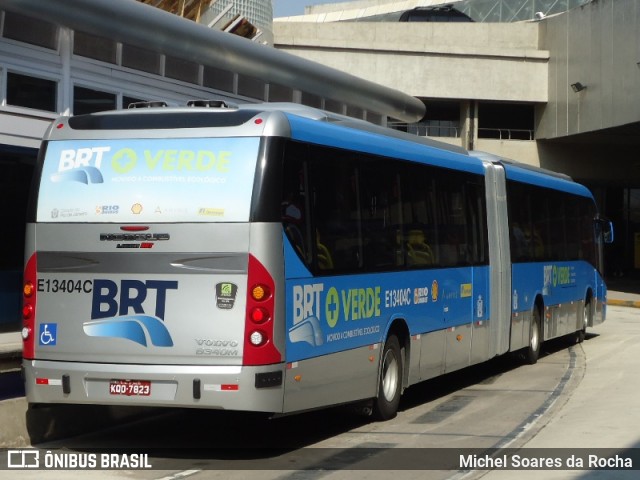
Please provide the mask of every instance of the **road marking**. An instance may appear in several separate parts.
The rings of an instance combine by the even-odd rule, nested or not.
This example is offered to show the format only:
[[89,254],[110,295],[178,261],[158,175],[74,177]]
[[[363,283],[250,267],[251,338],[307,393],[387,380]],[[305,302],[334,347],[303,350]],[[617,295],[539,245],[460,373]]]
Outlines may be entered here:
[[178,472],[168,476],[166,476],[155,480],[177,480],[189,477],[198,473],[202,471],[200,470],[186,470],[184,471]]

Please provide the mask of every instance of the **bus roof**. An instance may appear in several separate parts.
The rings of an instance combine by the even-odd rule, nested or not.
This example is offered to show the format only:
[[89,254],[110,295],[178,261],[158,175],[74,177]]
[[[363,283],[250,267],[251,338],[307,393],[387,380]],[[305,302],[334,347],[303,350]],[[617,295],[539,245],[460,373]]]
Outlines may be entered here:
[[355,150],[371,154],[425,163],[441,167],[466,171],[483,175],[484,171],[483,162],[468,155],[466,150],[443,143],[388,129],[369,124],[364,126],[359,122],[344,121],[330,122],[319,122],[287,113],[291,131],[291,139],[298,140],[338,148]]
[[594,198],[587,188],[580,184],[575,182],[571,177],[565,174],[526,164],[524,164],[489,153],[478,151],[471,151],[469,155],[488,161],[501,164],[505,169],[506,179],[561,191],[590,198]]
[[[135,108],[62,118],[55,122],[44,139],[94,138],[108,136],[116,139],[120,136],[137,137],[144,130],[144,136],[161,137],[170,131],[172,136],[193,136],[193,129],[209,129],[219,127],[234,129],[227,132],[230,136],[281,136],[317,144],[424,163],[481,174],[487,161],[503,165],[508,179],[569,192],[583,196],[592,197],[588,189],[572,181],[568,176],[531,166],[517,163],[488,153],[466,150],[460,147],[380,126],[361,120],[303,105],[292,103],[266,103],[238,105],[215,100],[189,102],[187,107],[169,107],[161,102],[136,103]],[[261,115],[263,122],[250,121]],[[67,124],[70,128],[52,128]],[[111,134],[99,133],[110,130]]]
[[[466,150],[456,146],[386,128],[361,120],[294,103],[270,103],[235,105],[217,101],[197,101],[186,107],[169,107],[159,102],[148,102],[126,110],[110,111],[72,117],[63,117],[54,123],[58,128],[50,128],[45,139],[52,140],[139,137],[152,138],[205,136],[209,134],[217,136],[280,136],[337,148],[349,149],[384,156],[428,163],[443,167],[468,171],[481,174],[483,170],[482,161],[469,156]],[[217,133],[213,134],[212,128],[221,128]]]

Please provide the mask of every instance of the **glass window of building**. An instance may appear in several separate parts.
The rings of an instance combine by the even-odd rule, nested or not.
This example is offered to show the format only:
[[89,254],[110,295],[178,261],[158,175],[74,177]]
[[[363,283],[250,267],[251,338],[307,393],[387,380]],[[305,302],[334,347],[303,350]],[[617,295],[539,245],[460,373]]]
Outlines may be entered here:
[[156,74],[160,74],[161,55],[155,52],[142,48],[126,44],[122,44],[122,66],[127,67],[146,72]]
[[325,99],[325,110],[333,112],[340,114],[344,113],[343,108],[344,104],[338,101],[329,99]]
[[117,108],[116,99],[116,94],[76,86],[74,89],[73,112],[74,115],[88,114],[102,111],[113,110]]
[[3,35],[6,38],[23,42],[38,46],[56,50],[58,37],[58,27],[54,24],[41,20],[33,18],[16,13],[5,11],[5,15]]
[[254,77],[243,75],[238,75],[238,94],[241,95],[261,100],[264,100],[265,94],[265,83],[261,80]]
[[461,134],[461,120],[460,101],[454,101],[422,99],[426,107],[426,112],[424,117],[418,122],[409,124],[392,121],[389,121],[389,126],[395,129],[419,136],[460,138]]
[[430,100],[426,102],[426,114],[422,121],[426,129],[426,135],[434,137],[460,137],[460,103],[456,101],[432,101]]
[[500,103],[480,102],[478,112],[478,138],[489,138],[505,140],[534,140],[534,129],[535,121],[534,106],[531,104],[516,104]]
[[362,108],[349,105],[347,105],[347,116],[355,118],[362,119],[364,118],[364,111]]
[[165,56],[165,75],[166,77],[191,83],[198,84],[199,70],[199,64],[182,59],[169,56]]
[[212,88],[228,92],[234,92],[234,73],[229,71],[209,66],[204,67],[203,85],[206,87]]
[[269,85],[269,102],[291,102],[293,98],[293,90],[291,87],[287,87],[277,84],[273,83]]
[[74,37],[73,54],[81,56],[91,58],[112,64],[116,64],[117,44],[114,40],[79,31],[74,31]]
[[55,81],[11,72],[7,72],[7,104],[9,105],[29,108],[47,111],[56,112],[57,94],[57,82]]
[[316,108],[322,108],[322,97],[310,93],[302,91],[301,94],[301,104]]

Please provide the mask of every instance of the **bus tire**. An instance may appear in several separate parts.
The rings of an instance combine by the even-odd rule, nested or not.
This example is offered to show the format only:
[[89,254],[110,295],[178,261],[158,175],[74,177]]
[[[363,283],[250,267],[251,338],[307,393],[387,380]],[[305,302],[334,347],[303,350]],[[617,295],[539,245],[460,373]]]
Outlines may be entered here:
[[378,396],[374,399],[373,410],[374,417],[378,420],[388,420],[396,416],[399,405],[402,387],[403,370],[400,345],[397,336],[391,335],[386,341],[383,349],[378,384]]
[[539,356],[541,347],[542,335],[541,310],[537,304],[533,310],[529,338],[529,344],[526,350],[525,357],[526,362],[531,365],[537,363]]
[[591,306],[590,297],[586,297],[584,305],[582,311],[582,328],[575,333],[575,343],[581,343],[584,341],[586,334],[586,329],[589,323],[591,314]]

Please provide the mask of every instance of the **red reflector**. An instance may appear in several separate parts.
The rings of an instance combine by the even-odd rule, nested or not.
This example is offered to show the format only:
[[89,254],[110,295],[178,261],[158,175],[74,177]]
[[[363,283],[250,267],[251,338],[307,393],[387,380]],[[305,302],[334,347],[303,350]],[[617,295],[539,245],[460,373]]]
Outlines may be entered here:
[[239,390],[239,385],[235,384],[225,384],[221,385],[221,390],[226,391],[235,391]]
[[23,307],[22,311],[23,319],[29,319],[32,317],[33,311],[33,306],[30,304],[25,304]]
[[57,127],[55,128],[60,129],[64,128],[64,124],[62,123],[60,123],[55,126]]
[[39,385],[48,385],[49,381],[47,378],[36,378],[36,384]]
[[149,229],[149,227],[147,226],[121,226],[120,228],[122,231],[133,232],[145,231]]
[[141,249],[148,249],[153,248],[154,244],[150,242],[142,242],[140,246]]
[[259,125],[263,123],[263,119],[259,118],[255,120],[255,124]]
[[263,308],[257,307],[258,308],[254,308],[251,312],[251,317],[252,321],[259,324],[269,319],[269,315],[267,311]]

